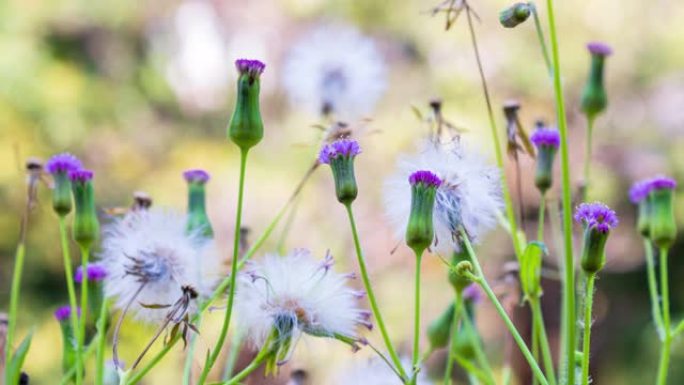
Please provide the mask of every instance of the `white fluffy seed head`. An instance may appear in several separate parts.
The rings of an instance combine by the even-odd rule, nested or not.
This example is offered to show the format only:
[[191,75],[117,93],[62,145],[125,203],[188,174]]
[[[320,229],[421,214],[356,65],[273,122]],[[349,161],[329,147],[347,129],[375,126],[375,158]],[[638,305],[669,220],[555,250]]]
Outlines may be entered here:
[[358,300],[363,293],[348,287],[347,284],[352,275],[336,273],[332,269],[332,257],[328,256],[324,259],[315,259],[308,250],[296,250],[285,256],[269,255],[258,261],[252,261],[244,272],[240,274],[236,293],[235,310],[240,326],[245,328],[250,339],[258,347],[263,346],[272,331],[286,320],[295,325],[290,334],[295,341],[302,332],[317,336],[332,336],[339,335],[358,340],[357,329],[359,325],[370,327],[369,318],[371,313],[358,307]]
[[[190,286],[202,297],[208,295],[217,279],[218,263],[218,255],[214,242],[206,239],[199,234],[186,234],[186,217],[175,212],[154,208],[148,211],[133,211],[105,226],[100,258],[108,273],[105,282],[105,296],[115,299],[115,307],[122,309],[135,297],[129,309],[138,320],[149,322],[160,322],[166,315],[169,309],[155,309],[147,308],[142,305],[172,305],[181,298],[183,286]],[[190,311],[194,311],[193,303]]]
[[354,28],[341,25],[325,25],[317,27],[293,46],[286,60],[283,72],[283,85],[293,106],[305,109],[315,114],[331,112],[338,120],[349,121],[370,113],[386,88],[386,71],[383,59],[371,39],[362,35]]
[[477,242],[486,232],[496,226],[499,214],[503,206],[502,194],[498,169],[486,163],[482,155],[466,150],[460,142],[454,141],[446,143],[440,143],[429,141],[421,145],[417,154],[400,159],[397,172],[386,181],[384,192],[386,213],[395,228],[397,236],[404,237],[410,213],[411,201],[411,191],[408,180],[409,175],[418,170],[430,170],[442,179],[444,183],[437,189],[433,218],[435,233],[432,249],[443,255],[449,255],[461,247],[456,238],[459,226],[463,226],[473,242]]
[[[378,358],[372,358],[372,359],[361,362],[349,367],[338,373],[333,382],[335,385],[394,385],[402,382],[389,366],[385,362]],[[417,381],[417,385],[429,385],[431,383],[425,374],[421,371],[418,376]],[[410,360],[402,358],[401,363],[407,373],[411,373],[412,371]]]

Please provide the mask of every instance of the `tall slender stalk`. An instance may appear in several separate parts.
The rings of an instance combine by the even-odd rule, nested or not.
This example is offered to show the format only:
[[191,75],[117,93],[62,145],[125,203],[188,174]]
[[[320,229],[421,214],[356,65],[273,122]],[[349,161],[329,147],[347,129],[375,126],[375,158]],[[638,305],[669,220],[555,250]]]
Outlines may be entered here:
[[593,134],[594,118],[587,118],[586,143],[584,164],[583,185],[582,191],[583,195],[582,200],[584,202],[588,201],[589,197],[590,177],[591,166],[592,150],[592,142]]
[[590,381],[589,378],[590,351],[591,341],[592,311],[594,290],[595,274],[591,274],[587,275],[585,285],[584,312],[584,329],[582,346],[583,345],[582,354],[582,385],[588,385]]
[[[74,282],[74,277],[72,267],[72,263],[67,232],[66,218],[63,216],[59,216],[59,228],[64,267],[70,310],[70,319],[72,330],[76,331],[79,330],[78,323],[78,315],[76,294]],[[82,347],[77,343],[76,351],[77,353],[75,359],[76,375],[75,379],[76,385],[82,384],[83,380],[83,362],[82,355],[80,354]]]
[[95,381],[95,385],[104,385],[105,354],[108,313],[108,308],[106,299],[104,299],[101,305],[100,312],[97,323],[97,329],[98,333],[96,337],[96,362]]
[[235,294],[236,278],[238,270],[238,263],[240,244],[242,211],[244,190],[245,174],[248,151],[247,149],[241,149],[240,158],[240,172],[239,181],[238,200],[236,214],[233,251],[231,266],[228,301],[225,316],[219,336],[210,355],[208,356],[198,382],[199,385],[204,384],[211,369],[217,360],[222,348],[229,329],[233,307]]
[[405,371],[391,340],[378,306],[374,291],[371,285],[367,270],[365,261],[360,244],[358,233],[351,205],[350,203],[345,205],[351,228],[360,271],[365,290],[366,290],[370,306],[381,334],[384,342],[396,371],[403,377],[402,380],[406,381],[408,377]]
[[17,320],[18,302],[20,294],[21,283],[25,254],[25,244],[23,240],[17,246],[15,257],[15,261],[12,279],[8,320],[7,336],[5,343],[5,366],[6,383],[10,382],[11,371],[9,369],[12,357],[12,352],[15,336],[16,326]]
[[83,355],[85,346],[88,303],[88,273],[87,275],[90,253],[90,248],[81,246],[81,262],[83,274],[82,274],[80,306],[80,315],[79,328],[77,332],[77,355]]
[[538,14],[535,3],[530,2],[533,17],[536,31],[537,35],[540,45],[545,64],[550,76],[553,76],[553,69],[549,55],[543,32]]
[[544,233],[545,217],[546,195],[545,193],[540,196],[539,212],[538,223],[537,240],[544,243]]
[[[187,350],[183,369],[182,384],[185,385],[191,385],[192,370],[198,337],[196,334],[193,334],[190,339],[188,350]],[[196,326],[198,327],[201,322],[202,317],[200,312],[198,317]]]
[[[474,345],[474,349],[475,357],[484,374],[486,379],[484,382],[487,384],[495,385],[496,383],[493,372],[485,353],[479,337]],[[475,330],[475,326],[469,317],[466,311],[464,309],[463,314],[463,322],[465,327],[470,328],[470,330]]]
[[450,331],[450,335],[449,344],[447,349],[448,353],[443,381],[443,385],[451,385],[451,379],[455,356],[456,340],[460,314],[461,314],[461,309],[463,302],[462,296],[460,292],[456,291],[455,296],[454,313]]
[[668,263],[668,250],[665,246],[660,249],[660,276],[662,303],[663,326],[665,333],[661,348],[660,358],[657,381],[657,385],[666,385],[670,358],[672,337],[672,333],[670,317],[669,294]]
[[563,335],[562,343],[564,347],[563,373],[565,379],[562,383],[571,385],[575,384],[574,356],[576,328],[575,319],[576,315],[575,302],[575,270],[572,239],[572,206],[570,175],[567,123],[562,85],[560,59],[553,0],[547,0],[547,7],[550,38],[552,50],[554,95],[557,113],[557,120],[561,141],[560,145],[562,186],[562,202],[564,258],[563,268],[564,272],[563,287],[563,327],[562,325]]
[[412,360],[412,367],[414,372],[411,377],[411,384],[415,384],[417,380],[418,365],[420,354],[420,340],[421,330],[420,326],[421,296],[421,270],[422,252],[415,249],[416,253],[415,284],[414,289],[415,300],[414,303],[414,328]]
[[655,265],[653,251],[653,246],[648,238],[644,238],[644,245],[647,267],[647,276],[650,296],[653,321],[658,335],[661,341],[665,338],[665,333],[663,325],[663,317],[660,305],[660,300],[658,292]]
[[554,369],[554,365],[544,321],[543,316],[540,299],[537,298],[530,301],[530,306],[532,311],[533,323],[537,325],[538,339],[541,350],[542,357],[544,365],[545,373],[549,381],[549,385],[555,385],[557,381]]

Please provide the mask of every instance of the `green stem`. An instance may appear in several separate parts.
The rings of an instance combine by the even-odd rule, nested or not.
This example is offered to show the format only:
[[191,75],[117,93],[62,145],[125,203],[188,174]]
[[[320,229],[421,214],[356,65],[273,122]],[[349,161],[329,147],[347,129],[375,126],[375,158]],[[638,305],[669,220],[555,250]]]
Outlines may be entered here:
[[510,226],[515,254],[519,261],[522,252],[518,235],[518,228],[514,210],[511,198],[504,166],[504,160],[494,114],[480,55],[471,13],[469,5],[465,2],[467,19],[473,48],[478,68],[486,104],[490,127],[495,150],[496,162],[500,171],[506,214]]
[[96,353],[96,364],[95,385],[104,385],[105,354],[108,313],[108,308],[106,298],[102,303],[97,323],[97,329],[98,333],[95,340],[97,348]]
[[550,76],[553,76],[553,70],[547,47],[544,36],[537,10],[535,4],[532,2],[529,3],[533,16],[537,35],[540,45],[545,64]]
[[542,194],[540,199],[539,210],[538,225],[537,240],[541,242],[544,242],[544,235],[545,215],[546,195]]
[[[468,374],[469,378],[469,382],[472,384],[477,384],[477,382],[473,382],[473,380],[477,381],[478,380],[488,385],[495,385],[494,383],[490,382],[486,374],[469,360],[457,355],[456,355],[455,359],[456,359],[459,365],[465,369]],[[474,375],[475,379],[472,379]]]
[[594,273],[587,275],[585,287],[584,312],[584,325],[583,323],[584,331],[583,337],[582,374],[582,385],[588,385],[590,381],[589,376],[590,352],[591,342],[592,312],[593,302],[595,275]]
[[453,319],[450,331],[450,339],[448,349],[447,364],[445,370],[443,382],[444,385],[451,385],[451,381],[453,366],[453,362],[455,358],[456,352],[455,353],[457,331],[458,329],[459,317],[461,312],[461,308],[463,303],[462,296],[460,292],[456,291],[455,298],[454,312]]
[[[483,349],[480,337],[476,340],[474,346],[475,355],[477,362],[482,369],[484,374],[486,378],[485,383],[495,385],[495,380],[492,368]],[[467,314],[464,310],[463,318],[463,322],[466,328],[468,328],[471,330],[476,330],[475,326]]]
[[660,276],[662,303],[663,325],[665,335],[661,347],[660,359],[658,372],[657,385],[666,385],[670,358],[672,337],[672,333],[670,321],[669,296],[668,263],[668,249],[665,247],[661,247],[660,252]]
[[529,365],[534,375],[542,385],[550,385],[525,343],[524,339],[522,338],[500,302],[484,277],[483,271],[479,263],[476,255],[465,231],[461,229],[461,237],[468,253],[470,255],[472,264],[475,270],[475,275],[471,274],[470,278],[482,288],[489,299],[494,305],[496,310],[508,329]]
[[401,374],[403,382],[407,380],[407,375],[395,349],[391,341],[377,303],[374,291],[371,285],[367,270],[365,260],[361,248],[357,229],[352,209],[351,204],[345,205],[348,216],[352,233],[360,271],[364,287],[366,291],[373,315],[380,330],[383,340],[396,370]]
[[[66,385],[71,382],[75,375],[76,367],[72,366],[62,377],[61,382],[60,380],[60,385]],[[91,342],[85,350],[83,357],[84,361],[92,355],[95,351],[97,344]],[[99,334],[96,338],[99,338]]]
[[647,267],[647,276],[651,302],[651,306],[653,321],[658,335],[662,342],[665,337],[665,331],[664,331],[662,314],[660,306],[660,300],[657,287],[656,271],[653,253],[653,246],[648,238],[644,238],[644,244]]
[[[79,330],[78,325],[78,320],[77,303],[73,272],[72,267],[72,263],[67,232],[66,218],[63,216],[59,216],[59,228],[64,267],[70,310],[70,320],[73,331]],[[75,362],[76,368],[76,385],[82,384],[83,380],[83,364],[81,354],[81,346],[77,344]]]
[[[532,354],[536,362],[540,362],[539,357],[539,333],[538,328],[539,326],[533,317],[531,338],[532,340]],[[532,385],[538,385],[538,380],[534,376],[532,380]]]
[[541,352],[546,374],[550,385],[555,385],[557,382],[555,374],[553,360],[547,335],[540,300],[538,299],[534,299],[530,301],[531,310],[532,308],[533,323],[537,325],[538,339],[541,348]]
[[684,332],[684,320],[682,320],[675,329],[672,334],[673,337],[678,335],[683,332]]
[[10,298],[7,333],[5,349],[5,368],[6,380],[9,384],[11,372],[8,368],[10,367],[17,320],[18,304],[20,293],[23,268],[25,256],[25,241],[23,240],[18,244],[15,256],[15,261],[12,279]]
[[233,374],[241,348],[243,337],[241,333],[235,332],[232,337],[230,345],[230,350],[226,359],[224,371],[222,379],[224,381],[228,380]]
[[593,134],[594,118],[588,118],[587,123],[586,139],[586,143],[584,165],[584,175],[583,179],[584,183],[583,190],[582,188],[583,194],[582,201],[585,202],[589,199],[590,176],[592,155],[592,144]]
[[[195,352],[198,336],[195,334],[191,334],[190,341],[184,364],[182,382],[183,385],[191,385],[192,369],[194,360]],[[199,329],[201,322],[202,317],[200,313],[197,319],[195,326]]]
[[567,122],[562,85],[559,49],[556,27],[553,0],[547,0],[549,29],[553,62],[553,75],[554,93],[559,131],[561,139],[560,150],[561,159],[563,223],[564,243],[564,269],[563,292],[563,337],[562,341],[564,348],[564,372],[566,380],[562,383],[571,385],[575,384],[574,355],[575,348],[574,344],[576,332],[575,315],[575,271],[572,240],[572,206]]
[[197,385],[204,384],[211,369],[219,356],[229,329],[232,313],[235,294],[237,273],[238,271],[238,264],[241,229],[242,210],[243,202],[245,175],[248,150],[241,150],[240,157],[240,171],[237,210],[236,217],[234,239],[229,288],[228,301],[225,316],[219,336],[211,353],[208,357]]
[[259,352],[252,362],[239,373],[235,376],[229,380],[222,383],[222,385],[234,385],[238,384],[250,374],[254,371],[259,368],[264,361],[272,352],[265,348]]
[[90,249],[86,247],[81,246],[81,257],[82,279],[80,289],[81,290],[80,315],[79,328],[77,334],[77,355],[82,355],[85,344],[87,319],[88,301],[88,273],[87,275],[90,253]]
[[419,370],[418,363],[420,355],[420,337],[421,333],[420,324],[420,319],[421,303],[420,299],[421,285],[421,263],[423,250],[414,250],[416,258],[415,280],[414,293],[415,297],[414,308],[414,328],[412,360],[412,369],[414,372],[412,376],[411,384],[415,384],[417,380],[417,374]]

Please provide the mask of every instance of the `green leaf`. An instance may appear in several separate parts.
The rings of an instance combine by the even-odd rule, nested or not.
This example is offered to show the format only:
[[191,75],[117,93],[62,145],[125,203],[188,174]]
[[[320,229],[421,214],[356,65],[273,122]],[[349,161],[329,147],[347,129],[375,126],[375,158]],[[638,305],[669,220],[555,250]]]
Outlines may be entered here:
[[9,364],[6,369],[9,375],[9,384],[18,384],[21,372],[25,359],[30,347],[34,330],[31,330],[29,334],[24,338],[17,349],[12,356]]
[[541,268],[543,256],[546,252],[546,247],[542,242],[533,241],[528,244],[522,256],[520,268],[520,277],[521,285],[526,298],[538,298],[541,294]]

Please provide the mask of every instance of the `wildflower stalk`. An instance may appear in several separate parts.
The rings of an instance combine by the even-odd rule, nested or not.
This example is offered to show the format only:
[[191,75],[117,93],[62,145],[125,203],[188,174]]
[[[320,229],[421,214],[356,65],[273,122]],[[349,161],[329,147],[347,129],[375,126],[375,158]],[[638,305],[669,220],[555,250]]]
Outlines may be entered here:
[[86,333],[86,324],[88,308],[88,273],[87,275],[90,253],[90,248],[84,246],[80,246],[81,256],[81,261],[83,274],[81,283],[80,314],[79,328],[77,334],[77,355],[82,356],[84,352]]
[[[192,366],[194,359],[194,355],[197,342],[197,336],[193,335],[190,341],[188,349],[186,353],[185,361],[183,370],[182,385],[190,385],[191,383]],[[197,324],[201,323],[201,315],[200,313],[197,320]]]
[[560,381],[565,384],[575,384],[574,358],[576,329],[575,318],[575,270],[572,240],[572,205],[570,177],[567,124],[562,84],[558,42],[553,4],[553,0],[547,0],[547,7],[551,48],[552,48],[554,93],[560,137],[562,201],[564,260],[563,268],[564,272],[563,287],[563,308],[562,313],[563,317],[562,328],[563,333],[562,344],[564,348],[563,362],[565,381]]
[[553,76],[553,70],[547,47],[545,40],[543,31],[541,25],[540,19],[537,11],[536,6],[533,2],[529,3],[531,9],[535,25],[535,28],[540,45],[545,64],[548,71],[551,76]]
[[479,263],[465,230],[461,229],[460,234],[467,251],[471,258],[472,265],[474,269],[474,273],[466,272],[467,277],[482,288],[489,299],[493,304],[498,314],[504,322],[530,367],[534,375],[542,385],[550,385],[538,364],[534,359],[524,340],[519,333],[500,302],[484,277],[483,271]]
[[[101,305],[100,312],[97,323],[97,330],[98,332],[95,340],[96,342],[96,362],[95,381],[95,385],[104,385],[105,354],[106,340],[107,329],[108,309],[106,300],[104,300]],[[85,272],[84,276],[88,274]]]
[[555,385],[557,382],[555,374],[553,361],[548,338],[545,327],[540,299],[538,298],[534,298],[529,301],[533,319],[533,325],[536,325],[537,336],[546,375],[550,385]]
[[250,374],[260,367],[263,362],[271,355],[275,353],[269,348],[270,344],[266,344],[263,349],[259,352],[252,362],[239,373],[229,380],[221,383],[223,385],[235,385],[239,384],[243,380]]
[[[73,381],[75,374],[76,366],[72,366],[66,373],[64,373],[60,382],[60,385],[65,385],[69,384]],[[84,352],[82,359],[85,361],[96,351],[97,344],[93,342],[88,345]],[[96,339],[99,338],[99,335],[94,338]]]
[[477,385],[481,382],[487,385],[495,385],[490,382],[487,376],[483,371],[483,370],[477,367],[469,360],[457,355],[455,358],[459,365],[463,367],[467,373],[469,379],[469,383],[473,385]]
[[[484,383],[487,384],[496,385],[493,372],[482,346],[480,339],[478,339],[473,345],[474,350],[476,359],[484,374],[485,378]],[[463,320],[465,327],[470,328],[472,331],[475,328],[471,320],[465,312],[463,312]]]
[[663,319],[660,304],[660,300],[657,287],[657,283],[655,265],[652,244],[648,238],[644,238],[644,245],[646,257],[648,283],[651,301],[651,306],[653,321],[657,332],[660,339],[663,340],[665,336],[665,333],[663,325]]
[[360,270],[363,283],[368,296],[369,303],[374,317],[376,321],[389,355],[396,371],[401,375],[402,381],[406,382],[407,375],[395,349],[391,341],[386,327],[378,306],[374,291],[371,285],[367,270],[365,261],[360,244],[358,233],[351,205],[351,203],[345,205],[349,220]]
[[415,294],[414,308],[414,327],[412,365],[414,372],[411,378],[411,384],[415,385],[417,380],[417,376],[419,368],[418,365],[420,354],[420,339],[421,331],[420,324],[421,294],[420,296],[421,288],[421,265],[423,250],[415,250],[416,260],[415,279],[414,296]]
[[581,375],[582,385],[588,385],[590,381],[589,376],[590,352],[591,340],[592,313],[594,289],[594,285],[596,274],[590,273],[586,275],[585,284],[584,311],[584,322],[583,326],[584,328],[583,339]]
[[539,210],[538,224],[537,239],[540,242],[544,242],[544,234],[545,216],[546,194],[542,194],[540,199]]
[[10,297],[10,302],[8,318],[8,325],[5,349],[5,356],[6,370],[5,372],[7,382],[10,382],[11,371],[6,368],[10,367],[12,356],[12,346],[13,346],[17,320],[18,302],[20,294],[21,283],[25,254],[25,241],[22,239],[18,245],[15,255],[15,263],[12,277],[12,281]]
[[588,193],[590,184],[591,158],[592,158],[592,143],[594,122],[595,118],[593,117],[588,117],[587,121],[586,140],[586,144],[584,166],[584,172],[583,177],[584,185],[582,191],[582,201],[587,203],[589,195]]
[[448,349],[447,364],[445,370],[444,377],[443,381],[444,385],[451,385],[451,381],[453,365],[456,353],[455,351],[456,343],[455,339],[456,339],[460,313],[463,302],[462,296],[460,292],[456,291],[455,297],[454,314],[452,323],[450,331],[450,339]]
[[[74,331],[79,330],[78,323],[78,316],[77,303],[71,257],[67,232],[66,220],[65,216],[59,216],[59,224],[60,238],[63,257],[63,261],[70,309],[70,322]],[[77,344],[75,361],[76,375],[75,379],[76,385],[82,384],[83,380],[83,361],[80,344]]]
[[242,334],[238,332],[233,334],[230,344],[230,350],[226,359],[223,376],[224,381],[228,380],[232,375],[236,365],[242,343],[244,338]]
[[671,351],[671,344],[673,336],[671,327],[669,303],[668,259],[668,247],[660,247],[660,276],[662,303],[663,326],[665,333],[662,341],[657,381],[657,385],[666,385]]
[[502,187],[506,213],[511,231],[514,250],[517,258],[519,259],[521,255],[521,249],[520,240],[518,236],[518,227],[508,185],[504,167],[504,160],[497,128],[485,76],[477,42],[470,6],[466,2],[466,14],[473,48],[483,89],[492,136],[495,149],[496,162],[501,174]]
[[[531,348],[533,357],[535,361],[540,362],[539,357],[539,337],[538,324],[533,320],[531,327]],[[535,376],[532,379],[532,385],[538,385],[538,381]]]
[[211,354],[208,356],[198,382],[199,385],[203,385],[211,369],[215,363],[220,353],[226,338],[232,316],[233,305],[234,303],[238,265],[241,232],[240,231],[241,225],[245,174],[248,151],[246,148],[241,148],[240,157],[240,169],[238,199],[232,260],[229,287],[228,301],[225,316],[221,330]]

